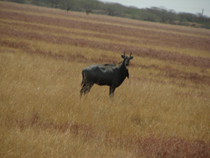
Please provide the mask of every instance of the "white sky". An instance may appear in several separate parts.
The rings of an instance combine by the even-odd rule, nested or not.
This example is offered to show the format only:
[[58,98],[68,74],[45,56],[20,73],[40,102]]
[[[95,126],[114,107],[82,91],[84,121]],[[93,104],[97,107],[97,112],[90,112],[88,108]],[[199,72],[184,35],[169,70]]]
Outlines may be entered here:
[[173,10],[176,12],[186,12],[195,14],[200,13],[202,13],[202,9],[204,9],[204,15],[210,17],[210,0],[101,0],[99,1],[108,2],[114,2],[119,3],[126,6],[133,6],[138,8],[142,8],[159,7],[164,7],[168,10],[172,9]]

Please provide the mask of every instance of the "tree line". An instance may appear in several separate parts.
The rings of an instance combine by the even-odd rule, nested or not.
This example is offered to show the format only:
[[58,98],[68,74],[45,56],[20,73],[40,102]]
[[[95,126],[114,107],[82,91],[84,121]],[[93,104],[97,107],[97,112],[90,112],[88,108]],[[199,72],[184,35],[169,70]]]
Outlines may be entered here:
[[97,14],[102,14],[112,16],[122,17],[134,19],[154,22],[167,23],[177,25],[184,25],[189,26],[206,28],[210,29],[210,18],[206,16],[203,15],[203,13],[194,14],[182,12],[183,13],[176,13],[176,12],[172,10],[168,10],[164,8],[153,7],[140,9],[135,7],[127,7],[122,5],[118,3],[107,3],[96,0],[4,0],[6,1],[10,1],[20,3],[32,4],[42,6],[62,9],[68,12],[68,11],[72,11],[85,12],[88,16],[90,13]]

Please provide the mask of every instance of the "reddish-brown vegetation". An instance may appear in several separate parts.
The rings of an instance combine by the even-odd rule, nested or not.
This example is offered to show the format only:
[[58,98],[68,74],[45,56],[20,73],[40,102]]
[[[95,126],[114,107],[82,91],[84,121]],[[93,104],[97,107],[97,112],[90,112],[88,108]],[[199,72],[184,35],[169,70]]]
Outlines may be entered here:
[[205,158],[210,157],[210,143],[205,141],[197,140],[192,141],[177,137],[165,137],[161,136],[158,138],[155,136],[151,136],[146,138],[133,136],[125,137],[127,136],[118,136],[117,138],[109,132],[98,133],[92,125],[84,124],[86,125],[78,124],[79,123],[70,124],[67,122],[61,124],[57,124],[53,122],[42,122],[39,118],[39,114],[35,112],[29,120],[17,120],[16,123],[17,126],[21,131],[28,128],[34,128],[38,130],[45,130],[43,131],[52,130],[60,133],[64,133],[68,132],[76,136],[83,136],[84,141],[86,141],[94,137],[94,138],[99,139],[103,139],[105,144],[109,146],[116,145],[116,143],[120,143],[121,148],[132,151],[136,157],[141,157],[141,156],[150,158],[151,157],[156,157],[167,158],[171,157],[184,158],[190,158],[194,157]]
[[205,158],[210,157],[210,143],[204,141],[198,140],[194,140],[194,141],[181,138],[177,137],[165,137],[161,136],[157,137],[152,135],[146,138],[133,136],[118,136],[117,138],[109,132],[103,133],[97,133],[97,132],[92,125],[84,124],[86,125],[78,124],[79,123],[70,124],[67,122],[61,124],[57,124],[53,122],[42,122],[39,118],[39,114],[35,112],[29,120],[17,120],[16,123],[17,126],[21,131],[27,128],[34,128],[38,130],[45,130],[43,131],[53,130],[57,132],[64,133],[68,132],[76,136],[83,136],[84,142],[94,137],[96,139],[103,139],[105,144],[109,146],[116,145],[116,143],[121,143],[121,148],[132,151],[136,157],[141,157],[141,156],[150,158],[151,157],[156,157],[167,158],[171,157],[184,158],[190,158],[194,157]]

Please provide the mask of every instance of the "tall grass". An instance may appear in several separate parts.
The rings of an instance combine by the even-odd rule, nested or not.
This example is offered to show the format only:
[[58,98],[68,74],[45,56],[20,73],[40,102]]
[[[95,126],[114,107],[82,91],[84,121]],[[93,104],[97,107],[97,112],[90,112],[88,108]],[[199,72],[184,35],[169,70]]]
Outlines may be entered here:
[[[189,90],[187,95],[179,94],[188,89],[186,88],[182,89],[175,86],[142,81],[126,80],[122,87],[117,88],[114,99],[108,99],[108,88],[104,87],[94,86],[88,96],[79,100],[79,94],[81,77],[79,71],[85,65],[72,62],[57,61],[40,57],[35,55],[19,54],[1,54],[1,58],[5,64],[3,71],[1,82],[1,114],[2,126],[1,130],[3,143],[1,145],[4,150],[3,155],[28,156],[36,157],[36,155],[53,157],[71,155],[81,156],[94,154],[89,156],[101,156],[109,151],[106,156],[115,156],[122,152],[122,156],[129,156],[127,152],[133,152],[136,147],[135,143],[140,137],[146,138],[152,135],[155,137],[175,137],[190,140],[202,140],[209,141],[209,114],[210,110],[208,104],[209,101],[198,96]],[[104,154],[97,153],[97,147]]]
[[[210,134],[209,106],[210,84],[208,80],[210,76],[208,64],[209,57],[206,53],[209,49],[207,45],[202,46],[203,54],[195,55],[198,49],[187,47],[188,51],[172,50],[168,52],[170,45],[164,45],[165,55],[162,51],[161,45],[156,47],[152,45],[150,50],[144,45],[136,45],[134,49],[141,50],[145,53],[134,51],[129,71],[131,79],[126,79],[122,85],[116,89],[115,96],[110,99],[108,95],[108,86],[101,87],[94,85],[89,94],[80,99],[79,95],[81,79],[81,72],[83,68],[93,63],[120,62],[120,55],[122,51],[118,44],[126,48],[127,53],[134,48],[122,42],[120,37],[127,35],[120,35],[116,32],[108,33],[107,39],[103,39],[104,33],[89,31],[90,37],[83,41],[88,29],[79,28],[73,35],[65,33],[74,29],[66,27],[64,32],[55,24],[39,30],[31,24],[27,31],[28,25],[15,26],[16,21],[12,22],[9,15],[2,20],[10,19],[11,24],[0,24],[2,30],[0,54],[0,73],[1,77],[0,84],[0,117],[1,121],[0,128],[0,157],[206,157],[210,156],[209,150]],[[66,19],[66,15],[58,10],[27,6],[39,11],[42,16],[48,17],[46,11],[56,14],[54,21],[59,17]],[[111,18],[107,30],[116,29],[110,23],[116,21],[113,25],[119,25],[123,28],[128,27],[127,21],[119,18]],[[129,21],[132,29],[140,25],[148,25],[148,31],[154,27],[152,23]],[[4,13],[8,13],[9,8],[16,8],[15,12],[25,6],[4,2],[0,3],[8,7]],[[163,31],[164,27],[170,30],[176,29],[181,32],[187,28],[162,25],[157,26]],[[90,24],[96,26],[95,18],[100,20],[101,24],[106,17],[102,16],[90,17]],[[78,21],[89,21],[80,13],[72,13],[74,20],[79,17]],[[28,20],[33,13],[26,8],[25,12],[30,12],[28,16],[20,14]],[[127,40],[131,43],[136,37],[131,35]],[[113,40],[117,45],[112,45],[112,37],[118,37]],[[189,50],[193,50],[193,55],[189,56]],[[78,43],[71,42],[78,37]],[[96,33],[103,36],[95,37]],[[146,40],[152,40],[149,35]],[[187,60],[184,64],[182,57]],[[36,27],[41,24],[37,21]],[[198,32],[194,30],[187,33]],[[160,53],[153,54],[156,50]],[[25,20],[19,17],[21,22]],[[160,33],[155,31],[155,35]],[[111,47],[106,47],[108,43]],[[46,28],[50,30],[45,32]]]

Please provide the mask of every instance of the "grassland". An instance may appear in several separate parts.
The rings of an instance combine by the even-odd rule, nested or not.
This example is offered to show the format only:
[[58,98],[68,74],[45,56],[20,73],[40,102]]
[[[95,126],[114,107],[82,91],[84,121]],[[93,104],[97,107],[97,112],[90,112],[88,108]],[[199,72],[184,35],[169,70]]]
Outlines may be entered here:
[[[0,84],[0,157],[128,157],[162,157],[196,157],[203,158],[210,157],[210,49],[210,30],[159,24],[105,16],[92,15],[88,16],[82,13],[70,12],[54,9],[10,3],[0,1],[0,73],[1,77]],[[117,63],[121,61],[120,55],[124,52],[128,55],[131,51],[134,57],[129,68],[130,80],[126,79],[122,85],[116,89],[114,98],[108,99],[108,87],[94,86],[86,98],[79,99],[80,84],[82,79],[81,72],[84,67],[98,63]]]

